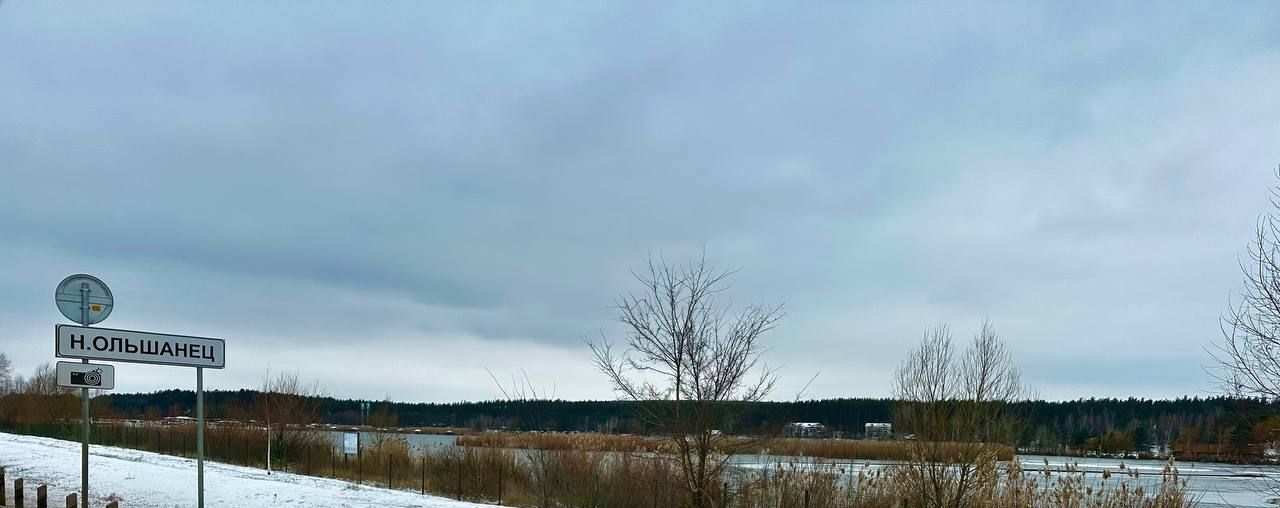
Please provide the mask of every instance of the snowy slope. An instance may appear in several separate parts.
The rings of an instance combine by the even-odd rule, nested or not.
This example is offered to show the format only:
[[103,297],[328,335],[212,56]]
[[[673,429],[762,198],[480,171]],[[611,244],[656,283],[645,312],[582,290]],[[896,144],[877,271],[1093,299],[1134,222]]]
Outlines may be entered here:
[[[359,486],[346,482],[277,472],[269,476],[262,470],[210,462],[205,462],[206,507],[250,508],[279,506],[316,507],[382,507],[459,508],[489,506],[463,502],[409,492]],[[196,469],[194,460],[114,447],[90,446],[91,506],[103,507],[108,496],[115,495],[123,508],[195,507]],[[10,489],[12,479],[25,478],[29,498],[33,499],[36,484],[48,483],[50,499],[60,500],[79,488],[80,443],[29,436],[0,433],[0,465],[6,467]]]

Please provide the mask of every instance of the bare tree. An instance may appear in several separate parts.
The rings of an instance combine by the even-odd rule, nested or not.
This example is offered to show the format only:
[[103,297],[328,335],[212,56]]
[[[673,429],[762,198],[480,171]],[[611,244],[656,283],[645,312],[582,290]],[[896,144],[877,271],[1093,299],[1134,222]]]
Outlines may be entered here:
[[[1224,393],[1239,397],[1255,397],[1270,402],[1280,401],[1280,215],[1280,185],[1271,189],[1271,210],[1259,216],[1254,234],[1248,246],[1248,257],[1239,263],[1243,276],[1244,288],[1228,307],[1227,313],[1220,318],[1221,341],[1207,348],[1211,361],[1207,369]],[[1255,485],[1256,489],[1280,495],[1280,481],[1268,476],[1268,480]],[[1280,442],[1259,443],[1272,449],[1280,446]],[[1280,179],[1280,167],[1275,174]]]
[[637,402],[639,417],[645,425],[670,439],[676,452],[669,458],[675,461],[692,507],[698,508],[715,505],[714,490],[723,474],[727,458],[740,448],[754,444],[726,435],[735,426],[731,401],[760,401],[771,391],[777,379],[776,371],[761,363],[761,337],[777,325],[783,314],[782,306],[749,306],[734,314],[716,301],[732,271],[720,270],[706,264],[705,255],[677,267],[651,257],[644,271],[633,273],[642,290],[621,296],[616,303],[618,318],[627,331],[621,347],[607,339],[589,342],[597,369],[605,375],[619,397]]
[[1244,289],[1221,319],[1222,341],[1209,350],[1213,363],[1210,371],[1225,392],[1237,396],[1259,397],[1271,401],[1280,399],[1280,219],[1275,212],[1280,209],[1280,187],[1274,187],[1271,196],[1272,210],[1259,218],[1253,238],[1248,247],[1248,259],[1240,262],[1240,267],[1244,277]]
[[9,392],[12,388],[12,366],[11,362],[3,352],[0,352],[0,395],[3,395]]
[[996,481],[994,467],[1000,451],[1016,443],[1018,420],[1006,405],[1028,394],[1010,353],[990,322],[985,322],[963,354],[957,358],[949,328],[944,324],[928,330],[920,344],[896,370],[894,380],[895,409],[894,418],[899,431],[913,434],[906,442],[910,458],[897,469],[914,506],[953,508],[981,504],[975,493]]
[[317,381],[309,385],[300,381],[298,372],[282,372],[273,377],[268,370],[260,391],[254,401],[252,411],[263,423],[267,431],[267,451],[266,466],[269,473],[271,470],[273,451],[283,454],[287,458],[289,453],[318,442],[324,438],[323,434],[310,429],[308,425],[315,423],[319,420],[321,411],[320,397],[324,396]]
[[[565,451],[545,449],[540,447],[528,447],[520,450],[528,467],[529,480],[534,491],[535,500],[540,508],[551,508],[555,489],[565,482],[566,472],[560,459]],[[554,390],[538,389],[533,383],[527,373],[522,370],[520,379],[512,374],[509,388],[503,386],[494,373],[486,369],[505,401],[519,403],[512,405],[525,409],[521,421],[529,428],[536,430],[544,430],[546,425],[544,418],[545,404],[555,398]]]

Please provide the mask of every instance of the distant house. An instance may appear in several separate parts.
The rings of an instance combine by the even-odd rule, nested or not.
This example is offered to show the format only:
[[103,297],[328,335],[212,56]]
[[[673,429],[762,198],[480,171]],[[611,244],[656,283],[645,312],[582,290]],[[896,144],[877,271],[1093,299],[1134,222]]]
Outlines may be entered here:
[[814,422],[796,422],[787,424],[784,430],[785,437],[808,438],[819,438],[828,437],[829,433],[827,429],[823,424]]
[[879,440],[892,438],[892,427],[891,423],[873,423],[866,423],[864,429],[864,435],[866,439],[874,439]]

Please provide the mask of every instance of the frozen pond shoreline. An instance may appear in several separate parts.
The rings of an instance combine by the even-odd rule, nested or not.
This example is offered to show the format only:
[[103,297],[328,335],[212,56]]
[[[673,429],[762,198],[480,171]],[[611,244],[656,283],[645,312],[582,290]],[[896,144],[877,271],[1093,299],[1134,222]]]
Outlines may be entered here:
[[[1278,505],[1263,490],[1269,481],[1280,487],[1280,467],[1263,465],[1243,465],[1220,463],[1174,461],[1180,478],[1187,481],[1190,489],[1200,498],[1202,507],[1214,508],[1231,506],[1253,508],[1273,507]],[[1032,455],[1019,455],[1018,459],[1027,474],[1042,471],[1047,467],[1054,474],[1081,474],[1088,484],[1100,486],[1104,483],[1102,472],[1107,471],[1112,475],[1106,485],[1115,485],[1127,472],[1138,471],[1139,478],[1127,480],[1143,485],[1158,485],[1166,462],[1157,460],[1121,459]],[[734,464],[744,468],[762,468],[768,465],[797,463],[802,465],[811,462],[811,458],[769,455],[745,455],[732,458]],[[456,435],[419,434],[400,434],[414,447],[426,446],[441,447],[455,446]],[[845,466],[850,474],[855,474],[864,467],[872,470],[894,464],[886,461],[818,459],[823,464]],[[360,438],[365,442],[371,442],[374,433],[364,432]],[[341,443],[341,432],[333,432],[335,443]],[[1075,473],[1067,473],[1068,465],[1074,465]]]

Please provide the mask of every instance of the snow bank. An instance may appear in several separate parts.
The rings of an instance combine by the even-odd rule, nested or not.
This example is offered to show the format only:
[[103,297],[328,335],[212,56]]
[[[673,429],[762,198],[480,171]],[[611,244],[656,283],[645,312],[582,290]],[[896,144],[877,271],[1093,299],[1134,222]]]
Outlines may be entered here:
[[[367,507],[462,508],[487,506],[409,492],[355,485],[349,482],[276,472],[269,476],[262,470],[205,461],[206,507],[248,508],[282,506],[295,507]],[[196,506],[196,460],[120,448],[94,445],[90,447],[90,480],[91,506],[104,507],[109,496],[115,496],[125,508],[163,508]],[[79,488],[80,443],[45,438],[0,433],[0,466],[6,467],[8,479],[25,478],[29,498],[34,499],[35,486],[41,483],[49,484],[49,497],[57,502]]]

